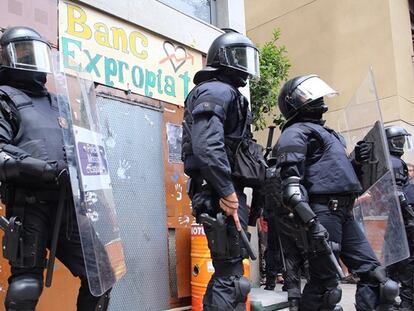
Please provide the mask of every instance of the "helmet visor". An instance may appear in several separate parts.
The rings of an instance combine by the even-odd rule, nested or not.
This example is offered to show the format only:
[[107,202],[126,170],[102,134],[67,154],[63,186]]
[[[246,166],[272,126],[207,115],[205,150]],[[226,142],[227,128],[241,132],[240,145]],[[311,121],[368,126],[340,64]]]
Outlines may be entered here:
[[404,135],[392,137],[390,140],[391,145],[396,149],[407,151],[412,151],[413,149],[412,137],[409,133],[409,135]]
[[231,46],[224,49],[225,56],[225,60],[226,64],[223,65],[234,68],[241,71],[248,73],[250,79],[258,79],[260,76],[260,72],[259,55],[258,50],[252,47],[248,46]]
[[27,41],[21,41],[11,42],[6,46],[2,52],[2,65],[7,67],[19,69],[51,73],[51,50],[48,44],[41,41],[29,40]]
[[321,79],[317,76],[313,76],[305,80],[296,87],[292,93],[293,96],[298,99],[304,103],[320,98],[324,96],[334,96],[338,94],[337,92]]

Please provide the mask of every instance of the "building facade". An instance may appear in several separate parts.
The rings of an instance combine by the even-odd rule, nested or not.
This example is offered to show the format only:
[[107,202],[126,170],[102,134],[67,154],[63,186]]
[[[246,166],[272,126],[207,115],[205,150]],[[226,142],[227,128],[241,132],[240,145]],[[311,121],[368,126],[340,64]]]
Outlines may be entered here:
[[[44,0],[31,1],[19,0],[3,0],[0,16],[0,28],[21,25],[33,27],[45,37],[60,54],[65,72],[69,74],[82,68],[88,78],[95,82],[100,120],[104,133],[118,218],[127,266],[127,273],[113,289],[110,310],[163,310],[191,304],[190,228],[193,221],[190,202],[186,194],[186,180],[181,161],[181,127],[184,99],[193,86],[192,79],[195,73],[202,68],[207,50],[213,40],[223,32],[219,28],[232,28],[245,33],[244,4],[242,0],[133,0],[92,0],[70,1]],[[55,274],[52,288],[44,291],[37,310],[74,310],[78,283],[59,262],[55,268]],[[8,265],[3,259],[0,263],[0,296],[3,302],[7,287]]]
[[[292,66],[289,73],[290,77],[303,74],[315,73],[319,75],[339,92],[340,96],[328,100],[329,111],[326,116],[328,125],[338,130],[338,119],[371,68],[374,74],[382,116],[386,124],[400,124],[414,134],[414,78],[412,24],[413,1],[403,0],[380,0],[376,1],[362,0],[339,1],[319,0],[306,0],[282,1],[262,0],[258,6],[255,0],[245,0],[247,34],[256,43],[263,43],[272,39],[272,30],[278,27],[281,31],[280,43],[286,46]],[[413,154],[408,154],[407,159],[414,159]],[[365,118],[362,114],[355,118]],[[265,142],[263,133],[261,142]]]

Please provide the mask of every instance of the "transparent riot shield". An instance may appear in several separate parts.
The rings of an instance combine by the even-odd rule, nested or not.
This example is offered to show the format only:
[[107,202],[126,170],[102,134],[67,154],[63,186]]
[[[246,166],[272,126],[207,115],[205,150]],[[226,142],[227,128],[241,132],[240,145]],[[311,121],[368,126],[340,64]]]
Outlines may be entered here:
[[54,71],[55,83],[55,89],[60,115],[59,122],[63,130],[64,144],[67,159],[74,204],[90,290],[94,296],[100,296],[113,286],[126,272],[123,248],[120,236],[106,154],[105,146],[103,142],[96,103],[95,90],[93,81],[85,78],[85,74],[69,75],[59,69],[59,62],[55,61]]
[[409,256],[409,250],[395,182],[392,171],[388,147],[386,140],[379,102],[371,70],[359,87],[338,120],[338,126],[339,130],[346,140],[349,152],[352,153],[354,148],[359,141],[365,141],[371,144],[372,150],[369,161],[360,166],[359,174],[364,193],[355,201],[354,217],[361,226],[377,256],[382,263],[387,266],[405,259]]

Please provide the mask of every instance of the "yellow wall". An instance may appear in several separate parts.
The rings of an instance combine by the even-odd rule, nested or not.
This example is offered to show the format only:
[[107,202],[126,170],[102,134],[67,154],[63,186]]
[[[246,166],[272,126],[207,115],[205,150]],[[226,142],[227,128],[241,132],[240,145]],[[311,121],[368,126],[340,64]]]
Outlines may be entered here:
[[[247,35],[255,42],[260,44],[270,40],[273,28],[280,28],[281,32],[280,44],[284,44],[287,48],[289,58],[292,64],[289,76],[291,77],[302,74],[315,73],[319,75],[339,92],[340,96],[328,100],[329,110],[326,117],[329,126],[336,128],[336,118],[340,109],[346,105],[361,82],[366,76],[370,67],[373,69],[381,105],[384,122],[396,122],[402,120],[414,126],[414,74],[412,57],[413,53],[408,4],[408,0],[351,0],[343,1],[321,0],[245,0]],[[259,141],[264,142],[262,133]]]

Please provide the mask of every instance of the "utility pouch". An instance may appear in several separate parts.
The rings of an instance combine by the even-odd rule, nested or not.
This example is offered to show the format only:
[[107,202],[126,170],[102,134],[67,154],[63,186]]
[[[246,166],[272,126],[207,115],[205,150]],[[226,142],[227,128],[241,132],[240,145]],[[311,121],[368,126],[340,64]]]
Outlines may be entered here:
[[22,228],[22,224],[17,217],[12,217],[7,225],[5,229],[5,233],[3,237],[3,257],[8,260],[12,263],[16,263],[21,266],[23,266],[23,256],[19,255],[24,253],[23,252]]
[[[261,185],[265,179],[267,165],[263,154],[264,148],[254,140],[250,130],[250,126],[252,122],[252,117],[251,113],[247,108],[247,104],[244,97],[240,95],[237,106],[239,116],[239,120],[244,120],[242,132],[241,136],[226,136],[226,148],[228,155],[229,161],[232,167],[232,176],[239,184],[245,187],[253,187]],[[242,110],[246,110],[245,114]]]
[[201,213],[199,217],[200,221],[203,225],[207,238],[208,244],[211,254],[212,259],[225,259],[229,257],[227,250],[227,239],[228,241],[227,232],[227,227],[226,223],[225,216],[221,214],[217,214],[217,218],[214,218],[205,213]]
[[200,221],[203,224],[212,258],[216,260],[225,260],[239,257],[246,258],[250,257],[245,247],[242,247],[242,244],[240,234],[235,226],[233,218],[227,217],[224,214],[220,213],[214,218],[203,212],[199,217]]
[[244,138],[239,144],[234,154],[233,163],[234,161],[232,176],[241,184],[247,187],[252,187],[260,185],[264,182],[266,171],[266,163],[264,159],[263,152],[263,147],[250,138]]

